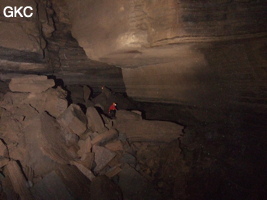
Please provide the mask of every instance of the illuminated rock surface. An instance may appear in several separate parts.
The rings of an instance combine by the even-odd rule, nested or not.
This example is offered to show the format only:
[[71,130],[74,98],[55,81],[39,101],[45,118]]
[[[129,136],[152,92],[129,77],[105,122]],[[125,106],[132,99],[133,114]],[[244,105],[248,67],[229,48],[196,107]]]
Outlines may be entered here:
[[[87,0],[81,1],[59,0],[3,0],[0,4],[0,119],[0,135],[2,155],[0,155],[1,183],[0,199],[28,198],[28,190],[34,198],[50,199],[54,197],[66,199],[71,198],[78,199],[99,198],[100,193],[93,197],[90,188],[91,181],[96,177],[104,175],[117,185],[121,185],[120,176],[127,182],[127,171],[133,172],[139,180],[132,190],[124,184],[121,190],[124,198],[141,185],[146,182],[149,193],[139,192],[135,193],[137,199],[144,195],[149,199],[182,199],[186,200],[229,199],[266,199],[266,113],[266,81],[267,77],[266,42],[267,30],[266,23],[267,13],[265,0],[204,0],[200,1],[190,0]],[[72,104],[76,104],[85,115],[88,108],[96,107],[94,111],[87,113],[88,123],[80,126],[75,122],[73,128],[80,128],[73,131],[58,124],[58,117]],[[38,88],[38,84],[25,86],[17,84],[9,88],[10,81],[26,75],[38,75],[47,76],[50,82],[54,81],[55,86],[48,84],[44,89]],[[32,6],[34,9],[32,18],[5,18],[1,11],[7,6]],[[116,156],[101,169],[96,169],[95,155],[92,149],[94,139],[99,146],[113,152]],[[107,110],[113,102],[117,103],[118,110],[116,119],[111,120]],[[95,188],[112,185],[111,182],[99,178]],[[116,129],[119,133],[105,139],[104,132]],[[18,176],[8,175],[11,170]],[[129,164],[133,170],[126,170]],[[28,186],[22,184],[25,178]],[[110,191],[102,194],[107,197]],[[21,186],[23,191],[16,189]],[[54,185],[49,184],[53,180]]]

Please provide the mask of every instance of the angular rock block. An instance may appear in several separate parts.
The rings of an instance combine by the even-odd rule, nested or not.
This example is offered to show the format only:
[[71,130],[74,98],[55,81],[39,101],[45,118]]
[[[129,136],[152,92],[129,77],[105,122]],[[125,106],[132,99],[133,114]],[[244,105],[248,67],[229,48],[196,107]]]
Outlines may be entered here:
[[26,178],[25,178],[21,169],[16,161],[10,161],[6,167],[8,177],[9,177],[15,192],[19,195],[21,200],[32,200],[34,199],[27,187],[27,183]]
[[100,134],[93,139],[91,143],[93,144],[91,145],[100,145],[105,143],[111,140],[116,138],[117,136],[118,138],[118,131],[115,129],[111,129],[107,131],[101,134]]
[[117,174],[121,172],[121,170],[122,170],[120,166],[116,166],[112,168],[105,173],[106,176],[110,178],[111,178],[117,175]]
[[93,107],[88,107],[86,113],[87,118],[88,122],[88,128],[89,128],[96,132],[101,133],[102,133],[108,130],[105,126],[103,121],[97,110]]
[[20,106],[24,103],[27,98],[29,94],[25,93],[16,93],[8,92],[4,95],[3,99],[4,100],[0,102],[1,107],[4,108],[9,111],[10,110],[14,108],[16,106]]
[[95,177],[91,170],[90,170],[83,165],[77,162],[73,161],[72,160],[71,164],[76,166],[91,182]]
[[55,120],[45,113],[41,115],[41,120],[42,124],[40,141],[40,146],[44,153],[48,156],[54,160],[59,163],[65,164],[74,159],[73,155],[69,152],[65,142],[64,136]]
[[41,200],[64,200],[83,199],[87,199],[90,195],[90,181],[81,173],[77,167],[70,165],[60,165],[58,169],[51,172],[42,177],[44,178],[35,183],[32,189],[35,199]]
[[9,92],[5,94],[3,101],[1,103],[1,107],[5,108],[7,110],[24,116],[27,118],[31,117],[34,112],[37,113],[42,113],[43,111],[47,111],[48,113],[54,117],[58,117],[60,114],[64,112],[68,105],[68,103],[66,99],[67,95],[67,92],[60,87],[55,88],[57,89],[51,88],[49,89],[44,92],[40,93],[13,93]]
[[30,94],[27,99],[27,103],[29,104],[36,109],[40,113],[44,111],[46,111],[51,115],[56,118],[60,115],[67,109],[68,105],[68,103],[66,99],[67,95],[67,92],[60,87],[58,87],[55,89],[51,88],[44,92],[39,94]]
[[55,84],[54,80],[50,79],[46,79],[48,78],[46,76],[30,75],[25,75],[27,76],[15,77],[17,78],[12,78],[10,84],[9,82],[9,87],[11,91],[16,92],[25,92],[36,93],[40,93],[47,90],[49,88],[53,87]]
[[[46,113],[42,113],[37,116],[35,120],[34,120],[26,127],[24,132],[27,143],[28,154],[25,154],[28,156],[28,160],[26,160],[33,169],[45,167],[46,168],[53,167],[49,165],[43,167],[40,163],[47,164],[47,157],[57,163],[62,164],[69,164],[70,160],[74,160],[78,157],[71,152],[66,144],[65,136],[60,126],[54,118],[50,116]],[[42,157],[46,155],[46,158]],[[39,167],[33,167],[37,165]]]
[[8,157],[8,150],[6,146],[0,138],[0,157]]
[[80,158],[82,159],[78,162],[80,163],[86,167],[86,168],[91,169],[92,169],[94,162],[95,158],[95,154],[92,152],[88,153],[87,153],[83,155],[84,156]]
[[79,135],[83,134],[86,131],[87,127],[87,119],[86,117],[79,106],[74,104],[71,104],[58,118],[59,123],[64,127],[71,131],[73,133]]
[[76,146],[77,148],[77,152],[79,148],[77,144],[78,144],[79,138],[79,136],[68,131],[65,130],[67,129],[63,130],[64,131],[64,135],[66,142],[67,146]]
[[9,163],[9,159],[7,158],[0,158],[0,168],[4,167],[5,166]]
[[61,114],[67,109],[68,105],[68,101],[66,100],[67,94],[67,92],[60,87],[55,88],[57,89],[48,89],[45,93],[46,96],[45,107],[44,109],[51,115],[57,118],[60,114]]
[[132,120],[117,124],[117,129],[120,133],[124,133],[131,142],[159,142],[168,143],[174,140],[179,138],[182,134],[183,126],[170,122],[162,121],[151,121],[147,120],[135,121]]
[[103,168],[107,166],[107,165],[116,155],[116,154],[107,149],[103,147],[97,146],[93,146],[93,151],[95,154],[95,159],[96,167],[94,168],[94,172],[99,173]]
[[81,158],[82,157],[86,154],[90,152],[91,152],[91,146],[92,148],[91,141],[90,137],[89,137],[85,140],[79,140],[78,144],[80,149],[79,148],[78,154]]
[[38,182],[34,185],[33,190],[34,199],[52,199],[50,200],[57,199],[72,200],[73,198],[60,176],[54,171],[53,171],[48,174],[44,176],[42,180]]
[[[32,117],[37,114],[46,111],[51,115],[54,117],[58,117],[61,114],[66,110],[68,106],[68,102],[66,99],[67,95],[66,91],[59,87],[55,89],[53,88],[48,89],[44,92],[40,93],[12,93],[10,92],[5,95],[4,98],[3,102],[1,102],[1,107],[5,108],[5,109],[13,112],[17,115],[19,115],[23,116],[27,119]],[[25,121],[24,117],[23,120],[18,120],[21,121]]]
[[19,143],[20,144],[16,144],[12,143],[13,144],[9,144],[8,147],[9,151],[9,155],[10,159],[14,160],[18,160],[22,162],[25,158],[25,155],[28,153],[26,149],[23,144]]
[[[19,146],[12,147],[12,146],[9,147],[10,151],[10,157],[14,159],[20,160],[25,167],[26,165],[31,168],[34,172],[35,176],[40,176],[44,174],[48,173],[56,168],[58,164],[55,160],[54,155],[52,159],[52,157],[48,151],[49,147],[46,153],[44,153],[45,149],[41,148],[47,146],[47,143],[55,148],[59,147],[59,149],[55,149],[59,155],[62,149],[60,148],[61,144],[57,144],[55,147],[56,140],[60,137],[59,142],[64,141],[64,137],[61,135],[60,131],[59,126],[51,116],[47,116],[53,121],[48,125],[55,125],[55,130],[50,131],[52,127],[46,127],[46,120],[42,121],[40,113],[34,119],[30,120],[23,130],[23,134],[25,142],[25,144],[19,143]],[[56,139],[54,136],[48,136],[48,140],[43,138],[47,132],[42,130],[42,125],[45,129],[53,134],[57,133]],[[61,163],[67,163],[70,157],[61,155],[59,159]],[[64,158],[60,158],[63,156]],[[67,151],[67,145],[66,147]]]
[[107,177],[103,175],[101,176],[99,176],[93,180],[90,187],[91,193],[91,200],[122,200],[122,194],[120,188]]
[[119,121],[125,121],[129,120],[138,121],[142,120],[142,116],[141,115],[134,112],[129,111],[125,110],[118,110],[116,113],[116,120]]
[[70,165],[61,165],[57,171],[57,173],[61,178],[64,181],[65,185],[71,193],[73,197],[73,199],[81,199],[87,200],[90,195],[90,180],[81,173],[79,169],[77,169],[77,167]]
[[112,168],[117,167],[122,165],[121,160],[123,154],[121,153],[116,153],[116,155],[108,164],[108,166]]
[[121,141],[119,140],[116,141],[107,143],[105,146],[106,148],[112,151],[123,151],[123,145]]
[[88,86],[84,85],[86,86],[83,86],[83,94],[85,103],[87,103],[87,101],[88,101],[91,94],[91,90]]
[[6,143],[18,143],[19,141],[19,137],[21,129],[21,124],[18,120],[13,117],[12,113],[11,113],[7,111],[3,111],[1,116],[0,125],[0,137],[4,139]]

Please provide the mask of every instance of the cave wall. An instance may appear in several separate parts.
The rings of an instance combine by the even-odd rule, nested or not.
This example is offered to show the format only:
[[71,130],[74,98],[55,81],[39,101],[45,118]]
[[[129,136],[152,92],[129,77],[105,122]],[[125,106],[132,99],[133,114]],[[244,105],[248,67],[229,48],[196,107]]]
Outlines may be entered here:
[[[266,25],[265,21],[267,14],[263,0],[252,1],[242,0],[217,0],[213,1],[205,0],[201,1],[185,0],[137,0],[133,1],[123,0],[109,1],[105,0],[95,1],[91,0],[77,1],[66,0],[62,1],[48,0],[25,1],[21,0],[11,1],[6,0],[1,3],[1,10],[7,5],[30,5],[34,8],[34,16],[30,18],[5,18],[1,13],[0,20],[1,31],[0,44],[0,68],[3,73],[40,73],[53,75],[69,84],[87,84],[99,89],[101,85],[109,86],[116,91],[126,91],[129,96],[140,101],[172,103],[219,110],[231,108],[262,113],[266,110],[266,87],[264,83],[266,79]],[[5,77],[10,78],[11,74]]]
[[53,72],[52,74],[58,79],[62,79],[66,85],[71,85],[80,84],[89,85],[96,92],[100,92],[103,85],[107,85],[117,92],[125,92],[124,82],[123,82],[121,69],[117,67],[101,62],[93,60],[88,58],[84,50],[78,43],[76,39],[72,36],[71,29],[72,25],[70,19],[67,5],[65,1],[49,0],[54,13],[52,16],[55,28],[51,36],[46,38],[47,42],[46,54],[46,58],[50,68],[52,68]]
[[[264,7],[264,1],[216,0],[212,1],[206,0],[199,1],[189,0],[140,0],[130,1],[124,0],[110,1],[104,0],[98,1],[88,0],[76,2],[70,0],[66,0],[69,7],[69,13],[72,26],[72,33],[79,43],[84,49],[88,57],[128,67],[159,63],[163,63],[157,58],[165,58],[164,62],[166,62],[166,57],[176,58],[172,55],[167,56],[165,55],[161,56],[157,51],[153,52],[149,51],[153,47],[166,47],[160,53],[164,53],[169,44],[178,44],[188,42],[193,42],[218,41],[226,39],[248,38],[266,35],[266,24],[264,18],[266,11]],[[146,62],[142,62],[143,57]]]
[[[263,153],[266,146],[266,79],[267,49],[265,0],[205,0],[201,1],[189,0],[100,0],[66,1],[48,0],[23,1],[15,0],[13,5],[32,5],[36,10],[32,19],[7,19],[0,15],[0,77],[1,81],[26,73],[33,73],[51,75],[63,79],[66,84],[87,84],[95,88],[105,85],[123,93],[125,83],[127,95],[137,100],[156,103],[150,104],[143,104],[143,108],[150,110],[148,119],[157,119],[172,120],[186,125],[184,138],[170,147],[179,150],[173,156],[183,155],[191,168],[188,174],[194,178],[185,181],[191,186],[189,193],[201,196],[205,190],[217,192],[217,185],[222,193],[245,196],[252,190],[256,194],[264,187],[266,170],[266,160]],[[180,177],[176,176],[174,192],[184,183]],[[167,174],[173,175],[173,169],[180,165],[171,161],[171,168],[166,168]],[[4,0],[1,6],[10,5],[11,1]],[[174,106],[183,105],[182,109]],[[236,194],[235,186],[240,193]],[[159,105],[158,103],[173,103]],[[215,162],[207,165],[211,160]]]
[[264,113],[266,109],[266,87],[264,83],[266,79],[266,68],[267,60],[266,52],[267,28],[265,20],[267,13],[264,5],[265,1],[229,0],[202,1],[184,0],[142,0],[130,1],[126,0],[110,1],[97,1],[89,0],[77,2],[66,0],[69,10],[70,21],[72,25],[71,32],[85,51],[89,58],[117,65],[122,68],[123,77],[127,94],[135,99],[140,101],[172,103],[206,108],[218,111],[235,109],[244,112],[253,112]]
[[[76,39],[72,37],[71,30],[71,23],[69,17],[68,9],[65,1],[47,0],[13,0],[3,0],[0,5],[0,59],[0,80],[7,81],[14,77],[21,76],[21,74],[45,74],[60,80],[63,79],[65,84],[84,84],[89,85],[97,91],[100,91],[101,86],[108,85],[118,92],[125,92],[121,69],[102,62],[94,61],[88,58],[85,53],[84,49],[80,47]],[[5,6],[18,7],[32,6],[33,10],[33,16],[29,18],[23,17],[14,17],[6,18],[3,13]]]
[[[46,42],[44,38],[45,33],[49,34],[53,31],[50,25],[49,18],[47,18],[46,7],[46,1],[41,1],[30,0],[26,1],[22,0],[16,0],[12,1],[8,0],[2,0],[0,6],[1,13],[0,16],[0,68],[1,72],[22,72],[22,73],[34,71],[45,71],[46,67],[44,56],[44,50],[46,46]],[[3,11],[6,6],[16,7],[18,8],[21,6],[31,6],[33,9],[33,16],[29,18],[23,17],[15,17],[5,18]]]
[[[264,105],[266,94],[264,90],[266,78],[266,48],[265,43],[266,39],[261,38],[257,39],[230,41],[226,41],[192,45],[194,50],[186,54],[178,55],[177,58],[180,57],[176,62],[146,66],[137,68],[123,68],[123,74],[128,94],[137,99],[157,102],[161,99],[168,103],[175,103],[196,105],[201,106],[205,105],[210,107],[221,105],[228,103],[239,105],[253,104],[259,108]],[[186,48],[191,45],[186,46],[181,48]]]
[[34,0],[24,1],[19,0],[11,1],[5,0],[7,1],[1,1],[0,10],[1,8],[1,21],[0,25],[1,31],[1,38],[0,36],[1,47],[13,50],[17,50],[33,52],[40,52],[41,48],[40,43],[41,42],[40,33],[38,30],[38,17],[36,13],[36,9],[34,10],[34,14],[32,18],[4,18],[3,11],[6,6],[27,6],[36,7],[36,3]]

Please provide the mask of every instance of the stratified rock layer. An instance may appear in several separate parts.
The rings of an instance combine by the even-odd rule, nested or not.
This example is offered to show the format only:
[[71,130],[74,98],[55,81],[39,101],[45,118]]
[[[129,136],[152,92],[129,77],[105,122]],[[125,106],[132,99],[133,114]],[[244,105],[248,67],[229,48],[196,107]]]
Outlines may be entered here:
[[15,78],[12,79],[9,85],[10,90],[14,92],[25,92],[36,93],[40,93],[47,90],[55,85],[55,83],[53,79],[47,79],[47,77],[45,76],[29,75],[25,75],[27,76],[23,76]]
[[161,0],[151,1],[141,0],[133,1],[121,0],[112,2],[103,0],[99,1],[88,0],[77,3],[70,0],[66,0],[69,10],[69,15],[72,25],[72,33],[79,43],[84,49],[88,57],[96,60],[100,60],[122,66],[136,66],[169,62],[178,56],[172,46],[166,46],[169,44],[178,44],[190,42],[194,42],[218,41],[228,39],[247,38],[257,36],[262,36],[266,30],[265,22],[261,15],[267,13],[263,6],[265,1],[241,1],[224,1],[218,0],[201,2],[188,0]]
[[[0,7],[1,12],[0,21],[0,70],[9,71],[13,72],[16,71],[29,71],[33,70],[40,71],[44,71],[45,67],[44,58],[43,54],[46,43],[43,36],[43,31],[41,29],[41,23],[45,24],[47,22],[47,18],[41,17],[41,12],[45,11],[45,7],[40,7],[37,9],[39,1],[29,0],[28,1],[18,0],[11,1],[7,0],[2,0]],[[32,13],[33,13],[32,17],[28,18],[24,17],[12,17],[6,18],[3,14],[4,8],[7,6],[11,6],[14,11],[14,5],[17,8],[24,6],[19,12],[23,13],[23,8],[29,6],[33,8]],[[9,8],[5,11],[8,11],[7,15],[10,15],[11,9]]]
[[217,111],[235,110],[262,113],[266,112],[266,95],[262,95],[262,88],[266,88],[266,72],[265,67],[267,63],[265,52],[267,31],[265,20],[267,14],[264,0],[254,1],[225,0],[203,1],[181,0],[159,0],[151,1],[141,0],[133,1],[121,0],[113,2],[104,0],[98,1],[89,0],[77,3],[73,1],[66,0],[69,10],[69,17],[72,24],[72,33],[84,50],[89,58],[121,66],[127,94],[136,100],[150,102],[161,102],[179,104]]

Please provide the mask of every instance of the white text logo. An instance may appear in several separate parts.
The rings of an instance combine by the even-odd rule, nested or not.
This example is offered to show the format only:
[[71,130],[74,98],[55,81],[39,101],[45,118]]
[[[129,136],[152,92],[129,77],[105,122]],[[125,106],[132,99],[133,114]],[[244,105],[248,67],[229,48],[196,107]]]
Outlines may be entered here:
[[[31,6],[27,6],[25,7],[21,6],[17,8],[15,5],[14,8],[10,6],[6,6],[3,11],[4,16],[8,18],[13,17],[24,17],[29,18],[33,16],[33,12],[30,12],[34,10],[33,9]],[[29,10],[31,11],[26,11]]]

